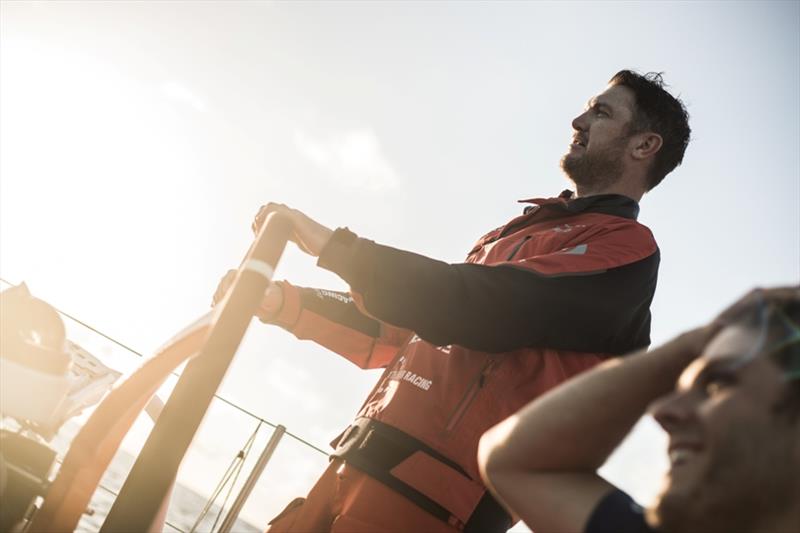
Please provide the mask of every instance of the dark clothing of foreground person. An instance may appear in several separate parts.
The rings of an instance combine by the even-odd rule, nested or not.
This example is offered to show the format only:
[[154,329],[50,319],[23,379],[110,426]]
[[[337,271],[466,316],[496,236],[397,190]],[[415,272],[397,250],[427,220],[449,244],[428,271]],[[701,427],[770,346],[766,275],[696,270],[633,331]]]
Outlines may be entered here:
[[[800,287],[751,292],[709,326],[689,332],[648,353],[607,362],[534,401],[522,411],[489,431],[481,440],[480,461],[484,478],[497,496],[537,533],[570,531],[601,532],[648,532],[652,528],[663,533],[701,532],[784,533],[795,532],[800,521],[800,393]],[[643,512],[625,495],[595,473],[653,401],[649,410],[669,435],[670,470],[664,478],[661,495]]]
[[[336,441],[333,461],[306,499],[296,499],[272,523],[271,532],[294,531],[501,532],[511,526],[511,519],[483,487],[475,458],[481,433],[540,394],[608,357],[649,344],[650,312],[659,261],[658,249],[648,229],[636,222],[639,199],[680,163],[690,134],[683,104],[664,91],[660,76],[621,71],[573,122],[574,138],[561,166],[575,185],[576,193],[536,201],[524,214],[481,238],[469,253],[465,263],[449,264],[361,239],[345,228],[333,231],[296,210],[275,203],[261,207],[253,226],[257,232],[268,215],[275,212],[292,220],[294,243],[350,284],[351,294],[294,287],[285,282],[273,284],[264,296],[258,318],[284,326],[300,338],[315,340],[363,368],[387,368],[351,425]],[[214,299],[222,297],[230,281],[226,275]]]
[[588,520],[584,533],[656,533],[648,525],[645,518],[644,509],[640,506],[626,493],[618,489],[610,492],[598,503]]

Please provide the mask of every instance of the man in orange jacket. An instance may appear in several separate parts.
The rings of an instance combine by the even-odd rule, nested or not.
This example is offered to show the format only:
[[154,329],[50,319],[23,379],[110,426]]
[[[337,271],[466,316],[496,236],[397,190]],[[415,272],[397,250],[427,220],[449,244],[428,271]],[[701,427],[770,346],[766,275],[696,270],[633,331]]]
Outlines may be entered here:
[[[271,524],[270,531],[506,531],[512,520],[481,483],[475,454],[481,433],[547,390],[612,355],[624,354],[649,344],[650,306],[656,286],[659,251],[650,231],[636,221],[639,200],[681,162],[690,134],[685,107],[664,89],[660,75],[619,71],[604,92],[591,99],[585,111],[573,120],[574,138],[560,165],[577,189],[554,198],[529,200],[523,214],[481,238],[461,264],[448,264],[362,239],[344,227],[333,232],[298,211],[275,203],[261,207],[253,225],[257,231],[269,213],[279,211],[294,223],[293,239],[304,251],[319,258],[318,265],[332,271],[349,283],[350,293],[296,287],[284,281],[271,285],[257,314],[262,321],[282,326],[301,339],[310,339],[342,355],[360,367],[386,369],[351,426],[336,439],[332,462],[307,497],[294,500]],[[229,274],[221,282],[214,301],[223,296],[233,277]]]

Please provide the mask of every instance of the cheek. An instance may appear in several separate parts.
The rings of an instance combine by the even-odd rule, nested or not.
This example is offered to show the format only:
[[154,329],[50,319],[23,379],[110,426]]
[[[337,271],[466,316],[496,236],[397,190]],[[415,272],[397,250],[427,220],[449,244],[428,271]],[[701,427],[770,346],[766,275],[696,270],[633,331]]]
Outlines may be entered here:
[[727,395],[721,394],[710,398],[707,398],[696,407],[695,414],[699,427],[703,434],[703,438],[707,444],[713,446],[718,440],[724,442],[725,435],[735,430],[740,423],[742,414],[734,399]]
[[753,459],[751,454],[758,453],[759,443],[763,443],[765,435],[770,433],[770,418],[768,414],[756,409],[751,401],[746,401],[733,395],[721,395],[714,398],[708,399],[697,411],[698,418],[705,442],[713,455],[724,456],[733,461]]
[[604,147],[610,144],[619,137],[607,123],[600,121],[594,124],[590,130],[589,137],[590,145],[596,147]]

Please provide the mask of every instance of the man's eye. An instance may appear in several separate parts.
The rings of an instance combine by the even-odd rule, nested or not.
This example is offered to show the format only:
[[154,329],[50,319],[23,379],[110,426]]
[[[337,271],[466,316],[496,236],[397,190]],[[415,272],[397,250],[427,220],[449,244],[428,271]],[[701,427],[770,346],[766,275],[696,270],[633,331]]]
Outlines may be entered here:
[[706,395],[710,396],[714,396],[722,392],[727,388],[731,386],[734,382],[733,377],[720,375],[721,376],[711,376],[705,381],[704,388]]

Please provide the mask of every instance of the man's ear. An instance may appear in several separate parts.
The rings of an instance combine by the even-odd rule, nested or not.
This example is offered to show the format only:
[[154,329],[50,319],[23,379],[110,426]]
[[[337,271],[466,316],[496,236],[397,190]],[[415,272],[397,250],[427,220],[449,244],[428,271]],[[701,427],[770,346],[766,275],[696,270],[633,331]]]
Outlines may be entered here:
[[648,132],[635,135],[633,139],[634,143],[632,154],[631,154],[634,159],[643,160],[653,156],[663,146],[663,140],[660,135],[652,132]]

